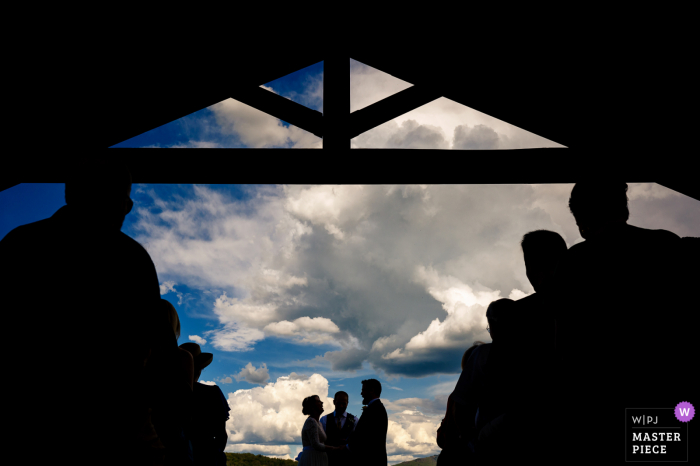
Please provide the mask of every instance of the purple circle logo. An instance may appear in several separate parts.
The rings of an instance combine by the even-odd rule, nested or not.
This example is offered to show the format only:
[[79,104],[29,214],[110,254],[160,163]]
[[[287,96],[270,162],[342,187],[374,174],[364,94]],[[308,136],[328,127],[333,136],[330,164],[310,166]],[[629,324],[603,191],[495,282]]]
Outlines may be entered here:
[[695,410],[692,404],[686,401],[682,401],[674,408],[674,413],[677,419],[682,422],[687,422],[694,418]]

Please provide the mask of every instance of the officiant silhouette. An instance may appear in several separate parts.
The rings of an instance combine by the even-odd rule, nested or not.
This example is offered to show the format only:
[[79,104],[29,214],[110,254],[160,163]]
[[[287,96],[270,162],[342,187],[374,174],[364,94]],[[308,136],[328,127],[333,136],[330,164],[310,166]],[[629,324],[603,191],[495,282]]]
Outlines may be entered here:
[[[340,391],[335,394],[333,402],[335,407],[335,411],[323,416],[320,421],[327,436],[326,445],[337,446],[345,445],[350,435],[354,431],[359,419],[357,416],[351,414],[346,411],[349,401],[349,396],[345,391]],[[348,466],[350,463],[350,458],[346,451],[328,451],[328,460],[329,466]]]

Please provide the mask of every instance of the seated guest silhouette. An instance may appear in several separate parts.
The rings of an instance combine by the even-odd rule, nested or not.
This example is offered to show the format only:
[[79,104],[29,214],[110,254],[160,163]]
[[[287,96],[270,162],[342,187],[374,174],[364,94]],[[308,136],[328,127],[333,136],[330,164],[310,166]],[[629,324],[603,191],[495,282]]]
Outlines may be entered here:
[[[156,310],[160,295],[158,279],[153,262],[144,248],[119,230],[132,207],[130,174],[125,166],[112,160],[93,159],[76,164],[66,185],[65,196],[66,204],[49,218],[15,228],[0,241],[0,257],[6,273],[3,283],[5,306],[23,311],[12,315],[6,323],[15,328],[31,328],[33,343],[33,360],[45,360],[55,354],[54,347],[60,343],[63,354],[80,354],[79,379],[85,383],[75,384],[73,373],[63,364],[47,364],[41,369],[43,377],[52,382],[52,398],[60,401],[52,404],[52,419],[61,426],[42,442],[32,442],[31,450],[41,457],[47,457],[70,446],[72,458],[75,462],[130,464],[148,464],[151,444],[144,444],[143,428],[148,416],[144,379],[145,373],[144,361],[152,348],[173,353],[177,351],[177,343],[168,323]],[[39,385],[22,386],[13,400],[27,400],[12,429],[18,432],[35,431],[35,422],[44,416],[44,409],[32,401],[43,397]],[[26,381],[34,369],[27,365],[16,375]],[[106,402],[109,406],[109,421],[96,417]],[[110,454],[105,458],[105,439],[109,439]],[[23,435],[15,446],[22,449]],[[99,428],[85,428],[96,424]]]
[[[445,466],[460,463],[464,456],[461,448],[460,437],[455,418],[454,402],[451,393],[448,398],[446,412],[437,431],[437,436],[436,440],[438,445],[442,450],[437,459],[437,463],[441,466]],[[473,351],[480,345],[485,343],[478,341],[465,351],[462,357],[461,364],[461,370],[464,370],[466,364]]]
[[208,385],[197,382],[203,369],[213,362],[213,353],[202,353],[199,344],[188,342],[180,345],[181,349],[188,351],[193,356],[195,369],[194,376],[194,404],[191,422],[186,430],[187,437],[191,440],[195,466],[220,466],[226,464],[226,456],[224,452],[228,438],[226,427],[226,422],[229,418],[230,407],[221,389],[215,385]]
[[[194,371],[194,362],[192,354],[179,347],[173,359],[170,354],[163,354],[159,351],[151,352],[150,363],[147,367],[150,401],[150,418],[157,434],[165,448],[165,465],[193,465],[192,445],[185,435],[185,426],[190,422],[193,407],[190,399],[183,400],[177,387],[185,383],[192,390]],[[170,324],[177,341],[180,335],[180,323],[176,308],[168,301],[162,298],[159,302],[161,312],[166,318]]]
[[319,419],[323,411],[323,403],[317,395],[313,395],[304,399],[302,403],[302,413],[308,416],[303,426],[301,434],[303,448],[300,452],[296,459],[299,463],[299,466],[328,466],[328,460],[327,451],[339,451],[339,447],[324,444],[328,439]]
[[[626,459],[620,431],[627,407],[670,407],[690,396],[690,378],[678,377],[687,363],[688,345],[692,339],[686,313],[693,303],[681,289],[687,278],[681,251],[681,238],[669,231],[640,228],[627,223],[630,216],[626,183],[608,182],[576,183],[571,193],[569,206],[584,241],[574,245],[565,253],[556,274],[551,293],[545,294],[556,319],[556,344],[559,372],[559,399],[553,403],[565,411],[563,404],[575,404],[577,412],[588,415],[562,418],[571,420],[556,430],[562,436],[554,441],[561,446],[559,461],[565,463],[576,459],[585,464],[601,460],[621,462]],[[596,437],[595,448],[580,449],[580,439]]]
[[346,445],[341,449],[345,452],[349,449],[352,464],[360,462],[369,466],[386,466],[387,462],[386,440],[388,425],[388,418],[386,410],[379,397],[381,393],[381,383],[375,379],[362,380],[362,388],[361,395],[365,406],[355,429],[351,434]]
[[513,336],[517,330],[513,324],[514,302],[506,297],[493,302],[488,306],[486,314],[488,325],[487,329],[491,335],[493,342],[480,345],[475,348],[469,357],[451,396],[454,404],[454,420],[459,434],[461,455],[471,461],[484,461],[499,450],[491,438],[479,437],[480,432],[488,425],[487,431],[493,431],[502,420],[511,390],[517,390],[512,385],[508,385],[510,378],[508,372],[508,357],[513,351]]
[[[335,394],[333,402],[336,409],[334,412],[320,418],[320,422],[327,436],[326,445],[337,446],[342,446],[346,444],[349,436],[354,430],[359,418],[351,414],[346,411],[349,401],[349,396],[345,391],[340,391]],[[327,453],[330,466],[343,466],[349,464],[349,456],[343,452],[331,451]]]

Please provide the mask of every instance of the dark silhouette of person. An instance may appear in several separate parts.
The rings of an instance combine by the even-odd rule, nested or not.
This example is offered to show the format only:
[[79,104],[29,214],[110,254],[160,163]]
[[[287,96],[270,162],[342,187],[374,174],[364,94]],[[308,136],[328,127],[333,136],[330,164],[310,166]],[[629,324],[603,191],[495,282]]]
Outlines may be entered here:
[[352,463],[356,464],[361,463],[370,466],[386,466],[387,460],[386,440],[388,427],[388,418],[386,409],[379,398],[382,390],[381,383],[375,379],[362,380],[362,388],[361,395],[365,406],[355,429],[351,434],[345,447],[341,449],[341,453],[349,450]]
[[194,382],[194,404],[192,420],[186,430],[186,435],[190,440],[192,445],[195,466],[220,466],[226,464],[226,456],[224,452],[228,439],[226,428],[226,422],[230,417],[229,413],[230,407],[222,391],[218,386],[202,384],[198,380],[203,369],[213,362],[213,353],[203,352],[198,344],[191,342],[180,344],[180,348],[192,354],[195,363]]
[[551,290],[543,295],[555,316],[555,337],[557,357],[557,398],[552,400],[552,416],[559,424],[553,443],[560,445],[557,462],[561,463],[601,461],[624,462],[624,434],[625,408],[671,408],[691,395],[690,378],[682,375],[687,371],[689,344],[691,337],[688,311],[698,304],[688,298],[684,290],[698,274],[685,267],[682,243],[677,234],[664,230],[649,230],[628,224],[629,213],[626,183],[614,182],[588,182],[575,184],[568,204],[584,240],[566,251],[557,270]]
[[547,461],[552,453],[546,448],[532,449],[532,438],[526,432],[545,431],[549,424],[548,416],[542,414],[542,406],[546,406],[552,395],[554,364],[554,338],[555,330],[554,317],[548,306],[544,305],[541,296],[549,291],[559,262],[567,250],[566,241],[557,233],[546,230],[535,230],[525,234],[521,242],[526,269],[526,274],[536,292],[512,303],[512,325],[508,326],[517,330],[510,333],[509,337],[495,344],[494,361],[499,362],[495,367],[500,371],[499,383],[508,388],[508,392],[502,399],[502,414],[498,421],[480,431],[482,451],[490,449],[491,453],[485,455],[486,459],[502,463],[512,463],[527,459],[533,461]]
[[514,300],[503,298],[493,302],[488,306],[486,314],[489,332],[493,341],[476,347],[469,357],[451,396],[454,404],[454,416],[459,435],[459,450],[464,461],[482,464],[498,459],[498,455],[502,450],[499,435],[480,435],[484,428],[490,433],[501,423],[513,389],[512,378],[509,373],[508,356],[513,352],[515,336],[518,330],[514,317]]
[[[191,353],[179,347],[174,354],[152,353],[151,364],[147,364],[147,370],[149,393],[150,418],[153,426],[165,448],[164,465],[193,465],[193,448],[185,433],[185,427],[191,422],[193,403],[183,405],[182,392],[179,388],[185,385],[192,391],[195,374],[195,362]],[[160,313],[168,320],[177,341],[180,335],[180,323],[176,308],[168,301],[162,298],[159,302]],[[179,406],[181,409],[172,409]]]
[[[436,441],[438,445],[442,450],[437,459],[437,463],[441,466],[460,463],[463,456],[463,453],[460,448],[461,447],[460,436],[456,422],[455,415],[455,406],[452,395],[453,394],[449,394],[447,402],[446,412],[437,431]],[[477,341],[466,350],[462,357],[461,364],[461,370],[463,371],[469,358],[477,346],[484,344],[483,342]]]
[[[80,160],[73,168],[65,192],[66,204],[49,218],[13,229],[0,242],[0,258],[4,271],[2,294],[9,310],[5,324],[19,331],[10,339],[14,347],[22,346],[26,357],[35,363],[21,368],[16,375],[22,381],[11,396],[16,412],[12,431],[23,433],[15,445],[18,450],[44,458],[70,450],[71,460],[115,464],[154,464],[159,459],[148,456],[150,447],[143,444],[143,430],[148,414],[145,386],[145,365],[152,351],[177,351],[177,343],[167,321],[158,318],[157,303],[160,298],[158,278],[151,257],[141,245],[120,231],[124,218],[132,209],[130,173],[124,165],[115,160]],[[52,424],[51,434],[40,439],[34,434],[38,420],[47,418],[47,412]]]
[[[346,444],[349,437],[356,427],[359,418],[356,416],[347,412],[347,408],[349,401],[349,396],[345,391],[340,391],[335,394],[333,401],[335,408],[334,412],[325,415],[320,418],[320,422],[327,436],[325,444],[333,446],[342,446]],[[329,450],[327,453],[329,466],[346,466],[350,465],[349,456],[346,451]]]
[[[142,439],[145,446],[150,446],[149,457],[159,458],[158,464],[192,464],[191,444],[183,435],[182,420],[178,419],[177,410],[172,410],[172,406],[177,404],[177,379],[169,371],[175,369],[172,364],[164,364],[158,360],[159,354],[149,349],[149,354],[145,361],[149,400],[148,416],[142,431]],[[179,349],[179,358],[180,380],[184,380],[187,385],[191,388],[193,382],[194,364],[192,355],[185,350]],[[160,303],[161,313],[165,315],[177,340],[180,335],[180,321],[176,310],[172,304],[161,298]]]

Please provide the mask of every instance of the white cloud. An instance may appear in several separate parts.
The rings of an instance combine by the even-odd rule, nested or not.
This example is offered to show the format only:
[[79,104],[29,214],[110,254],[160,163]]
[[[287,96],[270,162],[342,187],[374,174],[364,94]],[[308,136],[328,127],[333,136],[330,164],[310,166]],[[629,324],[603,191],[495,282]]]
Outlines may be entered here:
[[[265,384],[269,379],[269,373],[266,364],[264,363],[257,369],[249,362],[238,374],[233,376],[237,382],[244,380],[250,383],[255,384]],[[229,384],[231,381],[229,377]]]
[[160,294],[162,295],[166,294],[171,291],[174,292],[176,291],[174,287],[176,283],[172,281],[166,281],[159,285],[160,289]]
[[530,295],[531,293],[526,293],[518,289],[513,289],[509,295],[508,298],[512,300],[518,300]]
[[673,190],[660,185],[656,183],[628,183],[628,189],[627,194],[629,201],[641,199],[647,200],[652,199],[664,199],[670,197],[683,197],[683,195]]
[[304,398],[313,395],[318,395],[324,403],[325,412],[333,409],[332,399],[328,398],[328,380],[316,373],[307,378],[296,378],[291,376],[280,377],[273,383],[260,387],[228,393],[229,406],[231,407],[230,418],[227,422],[230,444],[255,444],[278,445],[301,444],[301,430],[307,416],[302,414],[302,402]]
[[[237,137],[243,146],[253,148],[286,147],[307,147],[318,146],[322,143],[322,139],[298,127],[291,125],[287,127],[277,118],[239,101],[230,98],[209,107],[213,111],[218,128],[222,135],[228,135]],[[269,87],[260,86],[268,90],[273,90]]]
[[404,349],[399,348],[382,356],[386,359],[412,357],[417,353],[436,348],[463,348],[472,339],[476,337],[487,338],[485,312],[490,303],[501,298],[499,290],[494,291],[484,287],[481,291],[476,291],[471,287],[452,276],[441,276],[431,267],[420,266],[416,268],[415,281],[424,285],[428,293],[441,303],[443,308],[447,313],[447,318],[442,322],[438,319],[433,320],[427,329],[411,338]]
[[197,335],[189,335],[188,337],[190,341],[194,342],[200,345],[201,346],[207,343],[207,340]]
[[199,380],[198,382],[203,384],[213,386],[213,385],[217,385],[216,382],[212,381],[207,381]]
[[222,379],[219,381],[223,384],[228,384],[232,383],[232,381],[231,377],[226,377]]
[[291,322],[286,320],[269,324],[263,328],[266,335],[272,335],[282,337],[288,337],[292,338],[299,343],[306,343],[321,344],[334,341],[333,334],[338,333],[341,329],[329,319],[322,317],[311,318],[307,317],[301,317]]
[[350,61],[350,111],[353,112],[359,110],[412,86],[413,85],[389,74],[352,59]]
[[210,339],[212,345],[217,349],[224,351],[251,351],[254,344],[264,338],[264,333],[256,328],[251,328],[244,325],[226,324],[223,329],[213,330],[204,332]]
[[[366,132],[351,140],[352,147],[397,148],[470,149],[509,149],[533,147],[564,147],[555,142],[529,132],[526,127],[522,129],[446,98],[441,97]],[[360,109],[410,87],[410,83],[351,59],[350,91],[351,111]]]
[[[569,246],[582,240],[566,203],[573,185],[513,185],[305,186],[299,185],[247,188],[247,202],[240,201],[212,188],[195,185],[184,199],[163,200],[153,192],[154,210],[136,209],[137,240],[148,249],[163,282],[183,283],[217,297],[210,309],[220,326],[202,334],[214,348],[224,351],[246,351],[271,334],[304,344],[333,343],[343,348],[305,362],[311,367],[329,362],[332,371],[358,371],[365,362],[388,375],[420,376],[437,373],[456,373],[462,353],[476,340],[491,341],[486,331],[485,311],[490,301],[506,296],[517,300],[533,292],[525,272],[520,241],[526,232],[544,228],[561,234]],[[630,223],[648,228],[665,228],[684,236],[697,236],[700,232],[698,201],[673,195],[634,195],[630,203]],[[640,193],[659,191],[631,186]],[[294,355],[280,364],[291,363]]]
[[440,450],[436,442],[436,433],[444,413],[437,415],[429,416],[417,410],[405,410],[401,412],[390,414],[387,433],[387,453],[390,457],[398,455],[423,456],[428,456],[438,454]]

